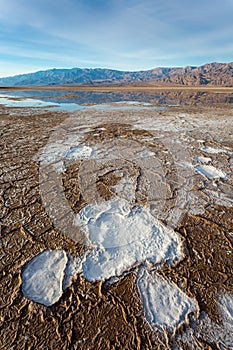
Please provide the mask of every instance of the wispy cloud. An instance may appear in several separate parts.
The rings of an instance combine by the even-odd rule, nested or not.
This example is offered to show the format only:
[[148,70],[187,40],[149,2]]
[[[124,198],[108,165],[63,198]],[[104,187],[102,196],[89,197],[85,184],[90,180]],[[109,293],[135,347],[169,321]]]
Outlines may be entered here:
[[158,65],[183,65],[204,63],[205,59],[225,61],[232,57],[233,9],[233,0],[198,0],[194,1],[180,0],[172,1],[166,0],[59,0],[55,2],[51,0],[0,0],[0,64],[5,63],[7,54],[9,62],[17,62],[18,57],[25,58],[25,63],[31,59],[34,66],[42,67],[84,65],[108,67],[123,69],[144,69]]

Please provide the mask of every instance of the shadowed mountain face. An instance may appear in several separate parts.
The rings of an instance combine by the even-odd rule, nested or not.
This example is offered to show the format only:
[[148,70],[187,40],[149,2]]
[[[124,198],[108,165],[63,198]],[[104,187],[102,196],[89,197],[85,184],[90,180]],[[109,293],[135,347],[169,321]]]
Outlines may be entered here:
[[78,68],[66,69],[55,69],[20,75],[0,79],[0,86],[32,86],[55,85],[63,85],[67,84],[76,85],[102,85],[107,84],[112,85],[137,84],[160,85],[172,85],[195,86],[205,85],[214,86],[233,86],[233,62],[228,64],[216,63],[212,63],[197,67],[193,67],[189,66],[184,68],[156,68],[151,70],[130,72],[96,68],[98,69],[82,69]]

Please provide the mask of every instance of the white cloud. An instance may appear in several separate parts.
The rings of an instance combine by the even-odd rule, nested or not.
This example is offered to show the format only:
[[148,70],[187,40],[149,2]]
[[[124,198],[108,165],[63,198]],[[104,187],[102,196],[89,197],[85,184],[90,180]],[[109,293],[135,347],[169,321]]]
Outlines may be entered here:
[[[229,0],[218,1],[214,0],[187,2],[180,0],[173,2],[169,0],[114,0],[93,2],[89,0],[59,0],[55,3],[51,0],[39,0],[35,2],[27,0],[1,0],[0,5],[0,12],[1,26],[0,43],[3,54],[30,59],[48,60],[48,64],[62,65],[76,65],[80,62],[86,63],[95,62],[94,66],[108,66],[124,69],[139,69],[151,67],[158,65],[175,65],[192,64],[209,56],[223,61],[232,56],[232,41],[233,23],[231,18],[232,6]],[[9,49],[5,51],[6,42]]]

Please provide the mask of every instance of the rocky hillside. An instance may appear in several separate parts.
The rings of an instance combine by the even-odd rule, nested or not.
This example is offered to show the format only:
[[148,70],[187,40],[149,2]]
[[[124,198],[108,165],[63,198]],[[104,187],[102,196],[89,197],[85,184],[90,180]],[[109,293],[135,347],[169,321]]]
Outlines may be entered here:
[[214,63],[206,64],[202,66],[198,67],[187,67],[179,69],[176,69],[169,74],[168,76],[164,76],[156,81],[165,84],[174,85],[197,86],[203,85],[218,86],[226,86],[233,87],[233,62],[228,64]]
[[19,75],[13,77],[3,78],[0,79],[0,86],[32,86],[55,85],[99,85],[104,84],[117,85],[132,84],[139,85],[137,84],[170,85],[197,86],[201,85],[220,86],[233,86],[233,62],[228,64],[218,63],[212,63],[197,67],[193,67],[189,66],[184,68],[156,68],[151,70],[130,72],[96,68],[97,69],[82,69],[78,68],[66,69],[54,69],[27,74]]

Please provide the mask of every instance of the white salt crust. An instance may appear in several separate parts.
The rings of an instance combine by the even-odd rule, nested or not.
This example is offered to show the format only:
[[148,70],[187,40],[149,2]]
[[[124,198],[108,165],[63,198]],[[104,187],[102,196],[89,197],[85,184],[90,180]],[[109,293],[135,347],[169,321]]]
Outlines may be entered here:
[[224,179],[226,176],[226,174],[222,171],[215,168],[214,166],[210,165],[196,165],[195,164],[194,169],[202,175],[210,179],[216,179],[220,178]]
[[90,281],[105,280],[115,276],[119,276],[129,269],[146,261],[156,264],[160,264],[166,262],[171,265],[182,258],[183,254],[183,250],[182,239],[173,230],[166,227],[153,217],[147,208],[141,206],[137,206],[132,209],[126,200],[117,198],[113,200],[93,205],[89,205],[82,209],[79,216],[76,221],[77,226],[85,232],[94,248],[91,251],[84,259],[82,267],[85,278]]
[[162,330],[166,329],[169,331],[173,332],[179,325],[188,321],[188,317],[190,313],[198,314],[198,304],[191,298],[190,298],[174,284],[159,275],[155,272],[150,272],[143,268],[142,268],[138,276],[137,281],[138,290],[143,303],[146,318],[149,323],[155,325]]
[[36,302],[49,306],[57,302],[63,293],[62,286],[64,276],[64,272],[67,264],[68,258],[66,254],[63,250],[46,250],[41,253],[28,262],[22,274],[23,283],[22,284],[22,291],[25,297]]

